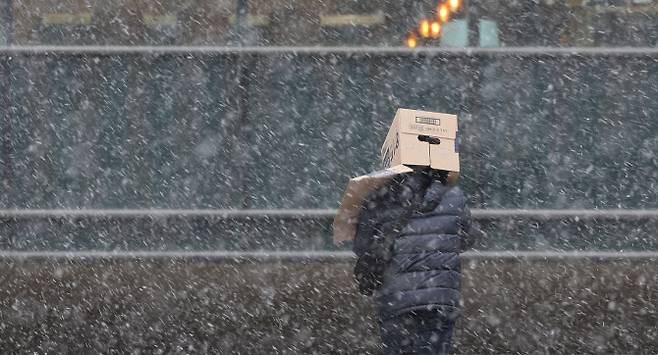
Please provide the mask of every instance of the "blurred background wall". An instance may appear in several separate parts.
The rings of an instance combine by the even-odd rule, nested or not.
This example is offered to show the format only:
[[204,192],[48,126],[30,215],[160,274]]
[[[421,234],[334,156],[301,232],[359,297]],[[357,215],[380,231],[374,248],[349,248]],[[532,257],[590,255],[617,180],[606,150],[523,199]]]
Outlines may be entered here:
[[[186,1],[0,0],[0,211],[0,245],[8,264],[26,272],[7,274],[17,280],[35,265],[25,261],[42,253],[73,252],[82,254],[53,254],[60,263],[88,252],[313,251],[332,253],[350,249],[332,246],[330,223],[347,178],[379,168],[377,151],[398,106],[459,114],[463,173],[461,182],[490,238],[478,246],[494,263],[500,259],[490,251],[567,253],[602,252],[603,258],[624,259],[627,251],[639,252],[648,273],[655,268],[658,179],[658,49],[658,3],[645,0],[465,2],[444,26],[442,35],[413,49],[403,48],[406,33],[434,11],[435,1],[302,1],[192,0]],[[470,330],[471,352],[535,350],[596,351],[592,344],[546,348],[548,330],[538,328],[532,345],[476,343]],[[586,262],[581,276],[603,277],[635,271]],[[642,333],[656,335],[656,326],[648,325],[616,349],[630,352]],[[624,330],[632,320],[623,317],[613,323],[596,320],[602,329]],[[617,288],[611,282],[591,314],[611,311],[605,295]],[[625,290],[642,307],[629,306],[629,312],[649,309],[652,302]],[[525,277],[510,267],[507,288],[521,292],[513,282]],[[561,254],[546,254],[552,268],[561,264]],[[485,298],[477,298],[475,309],[493,310]],[[130,290],[140,286],[133,275],[122,280]],[[216,210],[252,210],[246,217]],[[551,278],[536,266],[535,280]],[[518,213],[518,209],[551,210],[546,213]],[[95,306],[88,308],[102,319],[107,314]],[[96,274],[76,273],[78,278],[95,280]],[[34,302],[46,305],[56,296],[43,297]],[[17,296],[7,296],[4,307],[11,307]],[[134,213],[117,214],[106,210],[131,209]],[[518,322],[517,314],[499,322]],[[290,288],[284,277],[277,287]],[[25,292],[37,292],[39,288],[25,286]],[[189,338],[202,343],[204,334]],[[578,288],[567,281],[559,287]],[[150,209],[170,209],[160,215]],[[255,271],[269,266],[255,263]],[[337,281],[328,277],[326,287]]]

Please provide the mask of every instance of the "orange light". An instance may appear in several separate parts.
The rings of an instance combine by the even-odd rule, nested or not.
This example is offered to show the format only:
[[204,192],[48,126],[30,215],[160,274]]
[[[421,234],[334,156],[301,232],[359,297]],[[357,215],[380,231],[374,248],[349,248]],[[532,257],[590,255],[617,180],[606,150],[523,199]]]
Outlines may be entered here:
[[461,5],[461,1],[459,0],[449,0],[448,3],[450,10],[450,11],[455,12],[459,9]]
[[450,11],[447,4],[443,3],[439,6],[437,13],[438,11],[438,17],[441,22],[447,22],[449,18],[450,14]]
[[428,38],[430,35],[430,23],[428,20],[424,19],[420,22],[419,29],[419,31],[420,35],[424,38]]
[[416,35],[412,33],[409,33],[405,41],[408,48],[414,48],[418,45]]
[[441,25],[439,22],[435,21],[431,22],[430,31],[432,38],[436,38],[439,36],[441,29]]

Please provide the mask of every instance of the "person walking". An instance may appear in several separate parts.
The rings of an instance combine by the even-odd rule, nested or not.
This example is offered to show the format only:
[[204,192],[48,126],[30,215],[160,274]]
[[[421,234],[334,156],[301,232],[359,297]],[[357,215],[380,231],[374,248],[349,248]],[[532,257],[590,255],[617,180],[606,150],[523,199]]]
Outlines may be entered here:
[[447,185],[447,172],[432,170],[426,167],[415,167],[414,172],[400,175],[385,186],[372,192],[365,201],[359,217],[353,249],[358,258],[354,270],[361,294],[375,297],[384,354],[449,354],[455,320],[460,316],[460,253],[471,247],[477,239],[485,235],[471,217],[464,194],[459,187]]

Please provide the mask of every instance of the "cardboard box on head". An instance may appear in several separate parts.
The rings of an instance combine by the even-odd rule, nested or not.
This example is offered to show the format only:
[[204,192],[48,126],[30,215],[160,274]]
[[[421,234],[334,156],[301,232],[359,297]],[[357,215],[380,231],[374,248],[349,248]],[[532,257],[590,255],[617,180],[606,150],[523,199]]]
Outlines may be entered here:
[[349,180],[336,216],[333,222],[333,239],[335,244],[354,239],[356,232],[358,219],[363,203],[371,191],[375,190],[384,185],[397,175],[412,172],[411,166],[423,166],[438,170],[448,171],[448,182],[453,185],[457,180],[460,169],[458,143],[458,123],[456,115],[405,109],[398,109],[396,115],[387,135],[381,150],[381,156],[384,169],[365,175],[353,178]]

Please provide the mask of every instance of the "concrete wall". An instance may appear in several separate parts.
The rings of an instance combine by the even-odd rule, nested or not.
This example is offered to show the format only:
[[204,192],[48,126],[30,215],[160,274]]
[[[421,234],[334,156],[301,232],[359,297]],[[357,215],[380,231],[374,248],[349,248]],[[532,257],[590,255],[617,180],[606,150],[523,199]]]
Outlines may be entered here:
[[[22,258],[9,255],[0,260],[0,348],[5,353],[332,353],[376,353],[378,340],[371,300],[359,295],[351,278],[352,260],[346,259],[257,261],[253,260],[218,260],[188,257],[174,258]],[[647,258],[624,259],[578,258],[493,258],[471,257],[463,261],[464,280],[462,288],[465,311],[455,335],[456,353],[658,353],[657,303],[658,299],[658,260]]]

